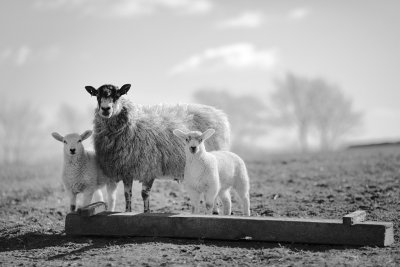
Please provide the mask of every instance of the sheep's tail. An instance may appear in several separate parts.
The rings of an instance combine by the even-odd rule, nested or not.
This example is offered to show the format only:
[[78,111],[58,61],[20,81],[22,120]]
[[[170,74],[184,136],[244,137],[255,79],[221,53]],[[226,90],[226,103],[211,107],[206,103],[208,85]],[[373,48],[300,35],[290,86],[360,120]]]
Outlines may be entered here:
[[223,111],[210,106],[200,105],[191,105],[189,113],[193,115],[192,127],[189,127],[193,130],[198,130],[203,132],[210,128],[215,129],[215,134],[211,138],[207,140],[206,145],[207,151],[224,150],[230,150],[230,145],[231,141],[230,134],[230,124],[228,120],[227,116]]
[[220,110],[216,110],[217,114],[217,124],[218,126],[216,130],[220,131],[219,132],[219,133],[216,137],[216,150],[225,150],[229,151],[231,147],[231,129],[229,121],[227,116],[224,112]]

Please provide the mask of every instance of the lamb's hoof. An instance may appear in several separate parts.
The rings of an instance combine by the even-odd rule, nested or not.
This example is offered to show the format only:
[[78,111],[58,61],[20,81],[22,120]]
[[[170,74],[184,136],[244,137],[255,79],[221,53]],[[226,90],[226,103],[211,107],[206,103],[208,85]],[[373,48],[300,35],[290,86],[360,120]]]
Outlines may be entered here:
[[148,210],[144,210],[144,213],[151,213],[151,210],[149,208]]
[[214,215],[218,215],[220,214],[216,211],[213,211],[212,214]]
[[234,215],[234,213],[232,211],[230,215]]

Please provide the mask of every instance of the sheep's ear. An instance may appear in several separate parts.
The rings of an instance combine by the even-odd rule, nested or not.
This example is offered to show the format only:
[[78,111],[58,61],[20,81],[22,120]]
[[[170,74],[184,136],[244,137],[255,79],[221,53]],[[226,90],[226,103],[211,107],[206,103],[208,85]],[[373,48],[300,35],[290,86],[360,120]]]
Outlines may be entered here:
[[90,86],[85,86],[86,91],[92,96],[97,96],[98,94],[98,92],[94,87]]
[[173,134],[182,139],[186,139],[186,133],[179,129],[175,129],[173,132]]
[[92,135],[92,131],[90,130],[88,130],[86,131],[80,135],[82,140],[82,141],[88,138]]
[[205,131],[202,135],[202,139],[205,140],[211,137],[215,132],[215,130],[213,129],[209,129]]
[[61,142],[63,142],[64,138],[64,137],[59,134],[60,133],[54,132],[51,134],[54,138],[55,139]]
[[130,90],[131,84],[124,84],[118,91],[119,96],[121,96],[125,94],[128,94],[126,93]]

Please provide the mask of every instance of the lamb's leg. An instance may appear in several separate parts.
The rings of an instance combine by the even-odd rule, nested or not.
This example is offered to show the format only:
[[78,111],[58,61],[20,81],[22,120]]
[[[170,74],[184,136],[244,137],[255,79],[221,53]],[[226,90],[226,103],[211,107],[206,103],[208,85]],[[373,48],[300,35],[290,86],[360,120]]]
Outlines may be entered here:
[[75,194],[71,192],[69,192],[70,204],[70,212],[74,212],[76,208],[76,200],[77,194]]
[[243,208],[243,214],[246,216],[250,216],[250,204],[249,193],[245,194],[242,198]]
[[192,214],[198,214],[200,211],[200,193],[190,188],[186,188],[186,190],[188,193],[190,198],[191,206],[191,210]]
[[217,196],[218,192],[217,190],[211,190],[212,188],[211,189],[210,189],[204,194],[205,202],[206,206],[207,214],[212,214],[213,212],[214,204],[216,201]]
[[239,173],[241,174],[234,179],[237,181],[235,186],[234,187],[240,198],[241,198],[243,210],[243,215],[246,216],[250,216],[250,206],[249,187],[250,187],[249,183],[249,179],[245,165],[243,164],[242,171]]
[[99,189],[95,191],[94,194],[94,198],[97,202],[98,201],[104,202],[104,199],[101,189]]
[[220,212],[219,213],[218,202],[218,196],[215,200],[212,214],[214,215],[218,215]]
[[116,199],[116,195],[117,183],[111,182],[106,185],[107,190],[108,204],[108,210],[110,211],[114,211],[115,209]]
[[124,188],[124,192],[126,207],[126,212],[131,212],[132,210],[131,199],[132,201],[132,188],[133,180],[131,179],[125,179],[123,180]]
[[243,209],[243,215],[246,216],[250,216],[250,203],[249,192],[242,192],[239,190],[235,190],[239,193],[238,194],[242,201]]
[[90,204],[92,200],[94,192],[95,191],[90,190],[86,190],[88,191],[83,192],[83,205],[84,207]]
[[151,181],[146,181],[142,183],[142,189],[141,193],[144,205],[144,213],[149,213],[150,211],[150,202],[149,204],[150,197],[150,193],[154,180],[154,179],[149,180]]
[[222,202],[223,206],[223,214],[226,215],[231,215],[231,195],[229,190],[226,190],[219,193],[219,196]]

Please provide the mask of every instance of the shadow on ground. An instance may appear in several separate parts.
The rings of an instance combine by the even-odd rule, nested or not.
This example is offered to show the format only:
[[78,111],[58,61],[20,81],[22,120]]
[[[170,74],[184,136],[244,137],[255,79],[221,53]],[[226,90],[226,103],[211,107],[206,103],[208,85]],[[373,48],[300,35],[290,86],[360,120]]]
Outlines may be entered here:
[[197,246],[207,246],[231,248],[262,249],[285,248],[294,251],[299,251],[322,252],[330,250],[338,250],[355,249],[361,247],[347,246],[315,245],[307,244],[273,243],[267,242],[245,241],[227,241],[215,240],[193,239],[153,238],[155,237],[129,237],[125,238],[117,237],[79,237],[67,236],[64,232],[52,233],[29,232],[24,234],[13,237],[5,238],[0,238],[0,252],[20,250],[32,250],[56,247],[79,245],[79,248],[70,251],[66,253],[61,253],[48,258],[48,260],[52,260],[61,259],[68,256],[74,255],[78,255],[91,250],[105,248],[109,246],[138,245],[157,243],[182,246],[194,246],[195,250]]

